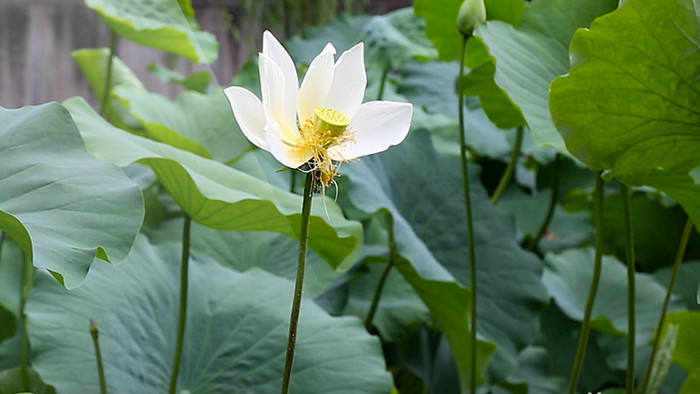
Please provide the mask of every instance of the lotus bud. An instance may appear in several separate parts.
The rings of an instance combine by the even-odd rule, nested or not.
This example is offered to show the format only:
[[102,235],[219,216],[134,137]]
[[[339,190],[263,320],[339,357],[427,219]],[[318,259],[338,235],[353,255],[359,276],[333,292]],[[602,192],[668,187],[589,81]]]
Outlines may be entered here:
[[486,21],[486,12],[484,0],[464,0],[461,4],[457,18],[457,26],[460,32],[464,35],[471,35],[475,28]]

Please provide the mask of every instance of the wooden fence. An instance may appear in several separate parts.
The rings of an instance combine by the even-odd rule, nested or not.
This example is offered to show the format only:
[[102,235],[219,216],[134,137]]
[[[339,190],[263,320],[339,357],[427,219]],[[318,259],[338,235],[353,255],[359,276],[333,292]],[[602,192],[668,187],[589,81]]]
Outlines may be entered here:
[[[15,108],[25,105],[64,100],[77,95],[85,97],[92,102],[96,102],[91,89],[71,55],[71,51],[81,48],[105,47],[109,45],[110,31],[95,12],[86,7],[83,0],[0,0],[0,106]],[[220,85],[228,85],[242,63],[258,48],[252,48],[259,37],[263,27],[260,20],[241,16],[240,0],[194,0],[193,3],[201,28],[215,35],[220,43],[219,59],[210,68]],[[147,66],[154,62],[166,64],[168,55],[158,50],[137,45],[121,38],[117,45],[117,55],[137,73],[149,90],[172,96],[179,91],[177,87],[161,83],[155,75],[146,71]],[[368,12],[379,14],[412,4],[411,0],[376,0],[368,2]],[[231,33],[230,15],[234,16],[237,30],[250,37],[236,40]],[[181,72],[187,73],[200,68],[180,59],[178,66]]]

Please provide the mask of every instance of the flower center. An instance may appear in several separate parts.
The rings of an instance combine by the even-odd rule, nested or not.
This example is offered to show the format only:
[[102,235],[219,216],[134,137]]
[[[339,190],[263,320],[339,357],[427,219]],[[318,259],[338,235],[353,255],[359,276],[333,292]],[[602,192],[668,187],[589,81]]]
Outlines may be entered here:
[[339,111],[329,108],[316,108],[314,111],[314,116],[304,120],[300,127],[300,137],[295,145],[299,150],[310,150],[313,158],[309,161],[310,171],[318,170],[320,174],[320,179],[324,186],[329,186],[335,177],[340,164],[333,161],[329,154],[328,149],[336,145],[341,145],[345,143],[354,141],[355,132],[348,128],[350,123],[350,119]]

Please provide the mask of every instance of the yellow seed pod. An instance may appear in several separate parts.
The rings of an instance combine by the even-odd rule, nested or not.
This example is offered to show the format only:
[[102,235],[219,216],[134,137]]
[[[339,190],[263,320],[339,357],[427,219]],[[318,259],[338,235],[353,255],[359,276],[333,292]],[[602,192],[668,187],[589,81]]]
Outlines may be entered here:
[[486,12],[484,0],[464,0],[460,7],[457,18],[457,26],[460,32],[465,35],[471,35],[475,28],[486,21]]
[[314,111],[315,119],[314,123],[316,131],[329,131],[334,136],[339,136],[345,131],[350,123],[350,119],[337,110],[329,108],[316,108]]

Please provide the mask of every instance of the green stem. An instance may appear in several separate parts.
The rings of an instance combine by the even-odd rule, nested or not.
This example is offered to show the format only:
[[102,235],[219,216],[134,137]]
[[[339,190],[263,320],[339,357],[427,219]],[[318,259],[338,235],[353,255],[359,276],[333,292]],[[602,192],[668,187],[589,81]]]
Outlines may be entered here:
[[113,59],[115,55],[117,39],[117,35],[114,31],[110,30],[111,33],[110,40],[109,54],[106,72],[105,85],[103,91],[103,95],[101,103],[100,111],[100,115],[104,115],[104,113],[107,107],[109,98],[111,93],[112,83],[112,73]]
[[466,151],[466,143],[464,113],[464,105],[463,82],[464,66],[466,55],[466,46],[469,36],[463,35],[462,46],[460,69],[458,83],[459,126],[460,136],[460,150],[461,164],[467,221],[469,257],[471,288],[471,310],[470,343],[471,347],[470,370],[470,391],[472,394],[476,393],[476,385],[477,335],[477,288],[475,247],[471,203],[469,185],[469,178]]
[[635,358],[636,320],[636,314],[635,305],[636,301],[635,278],[635,259],[633,229],[631,210],[630,192],[626,185],[620,184],[623,206],[623,212],[625,223],[625,240],[627,267],[628,287],[628,348],[626,380],[626,387],[627,393],[634,394]]
[[598,173],[596,179],[596,186],[594,200],[594,213],[596,224],[595,247],[594,270],[583,321],[576,354],[569,385],[568,394],[574,394],[580,377],[589,336],[590,330],[592,312],[599,284],[602,265],[603,229],[603,185],[602,174]]
[[393,228],[393,217],[388,212],[386,215],[387,223],[387,227],[389,234],[389,257],[388,262],[381,276],[374,294],[372,302],[369,311],[365,320],[365,326],[367,331],[371,331],[373,320],[377,310],[379,302],[386,280],[391,269],[395,264],[397,253],[397,249],[395,241],[395,236]]
[[525,250],[532,251],[536,248],[539,241],[545,234],[552,220],[558,197],[560,181],[561,163],[561,155],[557,154],[555,158],[554,168],[554,172],[552,180],[552,195],[551,195],[547,213],[545,218],[536,235],[531,241]]
[[665,319],[676,282],[679,274],[682,261],[685,253],[689,238],[692,232],[693,226],[690,216],[686,222],[681,238],[674,263],[671,278],[668,287],[659,321],[654,338],[652,347],[652,351],[645,375],[642,387],[642,394],[647,392],[651,374],[661,337],[662,330],[665,323]]
[[29,260],[27,255],[23,254],[23,263],[21,278],[22,286],[20,286],[20,311],[19,311],[22,321],[22,351],[21,366],[20,368],[23,386],[26,391],[30,391],[29,364],[29,352],[30,348],[28,335],[27,322],[27,317],[25,311],[25,307],[31,290],[33,279],[33,267]]
[[100,394],[107,394],[106,380],[103,365],[101,353],[99,343],[99,331],[97,326],[95,322],[91,318],[90,322],[90,326],[89,330],[92,337],[95,351],[98,374],[100,386]]
[[389,71],[390,71],[390,67],[386,66],[383,70],[380,81],[380,84],[377,96],[377,100],[382,100],[383,98],[385,85]]
[[297,171],[290,171],[291,176],[290,187],[290,192],[293,193],[295,192],[297,180]]
[[514,143],[512,155],[509,163],[499,182],[495,191],[491,198],[491,202],[494,206],[502,196],[509,184],[514,173],[520,153],[524,131],[524,127],[520,126],[517,130],[515,143]]
[[306,265],[310,214],[312,199],[314,190],[315,176],[315,171],[309,171],[306,175],[303,198],[300,228],[299,248],[297,273],[293,298],[293,303],[290,318],[288,342],[286,353],[286,358],[281,393],[285,394],[289,393],[290,383],[297,336],[297,329],[302,299],[304,278]]
[[184,220],[182,240],[182,249],[180,281],[179,316],[176,347],[170,383],[169,394],[175,394],[177,383],[181,361],[185,330],[187,315],[188,287],[188,270],[190,251],[190,236],[191,218],[186,214]]

